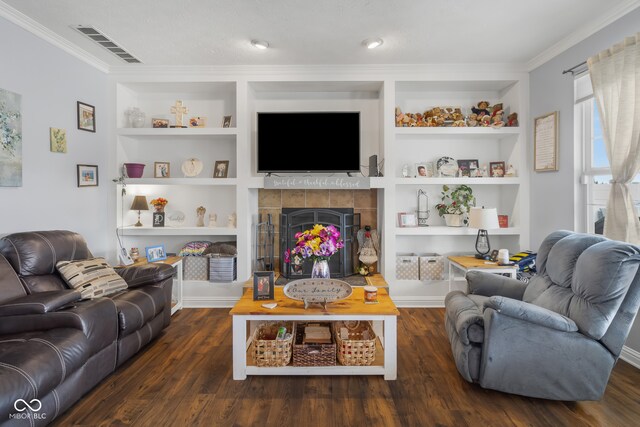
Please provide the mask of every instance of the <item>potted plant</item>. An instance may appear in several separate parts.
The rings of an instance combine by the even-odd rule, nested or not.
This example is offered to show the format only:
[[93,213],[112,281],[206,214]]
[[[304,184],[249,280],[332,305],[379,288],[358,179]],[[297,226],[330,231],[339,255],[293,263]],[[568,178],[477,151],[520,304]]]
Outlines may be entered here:
[[441,193],[441,198],[442,202],[436,205],[439,215],[445,218],[446,226],[466,226],[468,223],[468,214],[471,207],[475,206],[475,198],[473,195],[473,191],[468,185],[461,185],[452,190],[449,186],[443,184],[443,190]]

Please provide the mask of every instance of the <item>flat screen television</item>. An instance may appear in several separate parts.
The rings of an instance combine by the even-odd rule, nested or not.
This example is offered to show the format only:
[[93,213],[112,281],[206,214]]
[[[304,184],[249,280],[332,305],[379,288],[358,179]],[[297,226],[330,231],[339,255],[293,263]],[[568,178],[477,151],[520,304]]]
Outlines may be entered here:
[[360,171],[360,112],[258,112],[257,117],[257,172],[264,173],[347,173]]

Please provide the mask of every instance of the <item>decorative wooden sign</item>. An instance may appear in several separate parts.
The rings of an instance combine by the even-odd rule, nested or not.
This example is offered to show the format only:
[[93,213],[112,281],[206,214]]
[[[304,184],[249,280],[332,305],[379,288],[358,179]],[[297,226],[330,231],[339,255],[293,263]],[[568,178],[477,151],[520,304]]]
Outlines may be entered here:
[[344,281],[333,279],[300,279],[288,283],[284,288],[284,293],[288,298],[303,301],[306,309],[310,303],[320,303],[324,305],[327,303],[347,298],[351,295],[353,291],[350,285]]
[[370,180],[366,177],[264,177],[264,188],[269,189],[356,189],[370,189]]

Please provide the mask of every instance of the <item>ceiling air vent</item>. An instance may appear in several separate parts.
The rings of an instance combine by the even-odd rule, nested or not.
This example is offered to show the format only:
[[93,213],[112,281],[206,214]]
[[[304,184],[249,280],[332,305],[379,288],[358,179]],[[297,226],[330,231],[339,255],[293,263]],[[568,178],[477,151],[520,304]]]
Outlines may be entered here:
[[141,63],[141,61],[136,58],[96,29],[90,26],[76,25],[78,26],[70,26],[94,42],[98,44],[124,61],[128,63]]

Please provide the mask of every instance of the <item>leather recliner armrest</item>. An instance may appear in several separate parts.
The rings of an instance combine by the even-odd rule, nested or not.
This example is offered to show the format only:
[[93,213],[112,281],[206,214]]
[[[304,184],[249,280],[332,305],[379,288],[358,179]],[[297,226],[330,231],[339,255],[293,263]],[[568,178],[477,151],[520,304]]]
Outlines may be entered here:
[[159,263],[149,263],[145,264],[123,267],[116,267],[115,270],[127,283],[129,288],[134,288],[146,285],[153,285],[173,276],[174,270],[171,265]]
[[56,311],[71,303],[81,299],[81,292],[71,289],[70,290],[50,291],[36,293],[17,298],[0,305],[0,317],[5,316],[10,316],[36,314],[42,314]]

